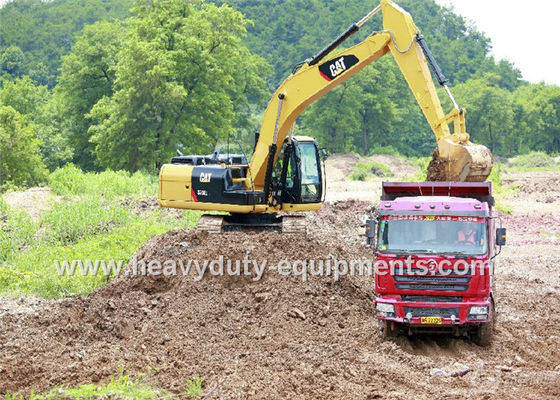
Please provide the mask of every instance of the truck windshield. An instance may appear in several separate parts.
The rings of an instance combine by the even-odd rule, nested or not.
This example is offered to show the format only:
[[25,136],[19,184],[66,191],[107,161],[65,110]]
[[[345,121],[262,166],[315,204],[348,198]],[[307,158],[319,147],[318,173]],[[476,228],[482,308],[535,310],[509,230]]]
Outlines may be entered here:
[[484,218],[474,217],[398,215],[400,216],[383,216],[379,224],[378,248],[381,252],[390,253],[433,254],[454,254],[481,255],[487,253],[487,232]]

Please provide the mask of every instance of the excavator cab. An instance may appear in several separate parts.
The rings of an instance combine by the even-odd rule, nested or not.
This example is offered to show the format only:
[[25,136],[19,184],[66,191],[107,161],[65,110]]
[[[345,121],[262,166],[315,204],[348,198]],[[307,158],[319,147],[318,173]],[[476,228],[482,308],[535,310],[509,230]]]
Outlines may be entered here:
[[283,204],[298,204],[321,203],[324,190],[324,185],[320,154],[318,144],[313,138],[304,136],[296,136],[291,139],[287,138],[279,154],[278,159],[273,172],[273,178],[274,198],[276,203]]

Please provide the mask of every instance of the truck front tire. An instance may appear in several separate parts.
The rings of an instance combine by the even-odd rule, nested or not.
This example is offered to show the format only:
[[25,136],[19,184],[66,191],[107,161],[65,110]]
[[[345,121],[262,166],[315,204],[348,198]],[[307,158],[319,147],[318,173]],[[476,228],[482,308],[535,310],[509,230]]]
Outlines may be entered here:
[[474,334],[473,340],[478,346],[486,347],[490,345],[492,341],[495,327],[496,315],[494,308],[492,304],[492,309],[491,318],[492,318],[489,322],[478,325]]
[[385,339],[390,339],[395,338],[399,335],[399,329],[398,324],[392,321],[384,320],[381,326],[382,333],[382,337]]

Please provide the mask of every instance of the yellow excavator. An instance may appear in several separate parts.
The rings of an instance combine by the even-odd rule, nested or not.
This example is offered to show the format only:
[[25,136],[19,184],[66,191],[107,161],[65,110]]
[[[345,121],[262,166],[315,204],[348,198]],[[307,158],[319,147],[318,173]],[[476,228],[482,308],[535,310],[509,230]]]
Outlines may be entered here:
[[[256,136],[255,148],[250,160],[243,154],[221,154],[218,149],[211,155],[179,155],[163,166],[160,172],[159,203],[162,207],[197,210],[227,212],[229,215],[203,215],[198,228],[212,232],[247,226],[279,227],[283,232],[300,232],[305,230],[305,221],[301,216],[283,213],[319,210],[324,199],[325,185],[318,144],[312,137],[293,136],[293,127],[297,118],[307,106],[388,52],[394,57],[436,137],[437,146],[428,170],[428,180],[451,181],[484,181],[491,172],[493,159],[487,147],[471,143],[465,125],[465,111],[459,107],[447,85],[447,81],[410,14],[389,0],[381,0],[380,4],[316,55],[307,60],[282,83],[272,97],[264,113],[262,125]],[[383,12],[383,30],[374,32],[358,44],[332,56],[333,51],[358,30],[378,12]],[[453,108],[448,114],[444,113],[431,76],[428,63],[452,102]],[[453,134],[448,126],[453,122]]]

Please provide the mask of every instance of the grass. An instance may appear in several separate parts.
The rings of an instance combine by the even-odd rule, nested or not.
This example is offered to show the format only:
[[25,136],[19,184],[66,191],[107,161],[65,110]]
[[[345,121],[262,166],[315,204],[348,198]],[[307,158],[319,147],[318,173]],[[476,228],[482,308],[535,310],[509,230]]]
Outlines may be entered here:
[[58,275],[54,260],[111,260],[127,262],[141,245],[150,237],[177,228],[196,226],[200,212],[183,211],[177,214],[159,208],[138,213],[123,203],[123,199],[139,199],[153,196],[157,189],[157,180],[149,175],[138,173],[132,175],[122,172],[84,173],[71,165],[51,173],[49,180],[52,190],[63,197],[62,202],[53,201],[49,208],[38,221],[34,221],[25,212],[11,209],[0,196],[0,293],[4,295],[18,295],[29,294],[49,298],[88,293],[105,284],[109,278],[101,270],[95,275]]
[[543,152],[531,152],[529,153],[517,156],[510,159],[507,164],[508,170],[520,172],[527,172],[545,170],[560,171],[560,161],[558,161],[552,156]]
[[152,175],[141,172],[137,172],[131,175],[124,171],[113,171],[109,170],[99,173],[85,173],[70,163],[66,166],[58,169],[51,173],[48,178],[49,186],[54,193],[62,196],[85,195],[93,194],[106,200],[112,200],[119,197],[125,196],[130,198],[137,199],[147,195],[151,196],[155,196],[157,192],[157,176]]
[[[187,381],[187,387],[185,391],[178,394],[174,394],[166,390],[154,388],[146,382],[146,375],[140,372],[136,377],[125,376],[122,372],[118,377],[111,377],[108,383],[101,385],[89,384],[71,388],[59,387],[51,390],[45,394],[31,394],[27,399],[32,400],[76,399],[83,400],[119,399],[122,400],[147,400],[185,398],[196,398],[202,396],[202,387],[203,379],[197,376],[192,378]],[[23,395],[15,395],[7,394],[5,400],[24,400]]]
[[493,168],[491,173],[487,180],[492,181],[492,185],[493,195],[495,199],[497,209],[502,212],[506,214],[513,214],[513,209],[511,205],[507,203],[506,198],[517,190],[517,187],[510,185],[505,187],[502,180],[503,168],[501,163],[496,163]]
[[367,162],[358,162],[354,167],[352,171],[349,176],[349,179],[353,180],[362,181],[367,181],[375,176],[380,177],[389,177],[393,175],[391,169],[385,165],[381,163],[373,161],[369,161]]

